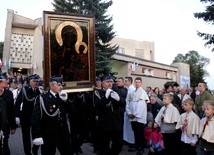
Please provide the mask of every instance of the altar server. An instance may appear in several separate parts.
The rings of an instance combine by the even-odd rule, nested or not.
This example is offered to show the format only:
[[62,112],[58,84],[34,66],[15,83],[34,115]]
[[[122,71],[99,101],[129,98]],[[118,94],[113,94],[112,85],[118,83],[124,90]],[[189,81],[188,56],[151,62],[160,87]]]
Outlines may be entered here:
[[147,94],[143,88],[141,87],[142,85],[142,79],[141,77],[137,77],[136,76],[135,81],[136,90],[129,94],[127,98],[128,101],[126,105],[126,111],[131,122],[132,128],[134,132],[135,144],[137,151],[137,155],[143,155],[144,150],[145,146],[145,142],[144,129],[147,122],[147,103],[145,102],[149,101],[149,98]]
[[155,119],[155,122],[161,127],[161,131],[163,136],[163,139],[165,147],[165,154],[168,155],[177,154],[175,155],[180,155],[179,152],[179,142],[180,136],[179,138],[175,128],[176,125],[179,120],[180,116],[178,109],[172,104],[173,98],[173,94],[169,93],[165,93],[163,97],[163,103],[164,105],[160,110]]
[[201,155],[214,155],[214,131],[213,133],[214,125],[214,116],[213,118],[214,112],[214,102],[210,100],[205,100],[204,103],[207,102],[205,112],[206,117],[202,118],[200,123],[200,127],[201,145]]
[[182,114],[176,126],[176,129],[181,129],[182,133],[181,135],[182,147],[182,155],[196,155],[196,142],[197,144],[199,134],[200,118],[193,112],[194,102],[191,98],[187,98],[189,99],[184,100],[182,104],[183,108],[186,112]]

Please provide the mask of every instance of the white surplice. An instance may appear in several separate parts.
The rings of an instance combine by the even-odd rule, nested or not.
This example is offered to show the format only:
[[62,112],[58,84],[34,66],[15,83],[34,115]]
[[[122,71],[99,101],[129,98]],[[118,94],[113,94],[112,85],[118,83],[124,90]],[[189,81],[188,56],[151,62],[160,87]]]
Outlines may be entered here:
[[[176,129],[180,129],[182,130],[181,141],[185,142],[183,143],[188,143],[188,144],[192,143],[196,144],[197,140],[198,142],[198,138],[200,131],[200,118],[192,111],[188,112],[187,114],[187,112],[183,113],[180,117],[179,121],[177,122]],[[186,128],[183,128],[183,126],[185,126],[186,124]]]
[[214,116],[208,121],[207,122],[207,117],[202,118],[200,122],[200,135],[203,139],[207,141],[207,142],[214,143]]
[[[132,144],[136,143],[135,142],[134,136],[134,132],[133,132],[129,118],[127,113],[125,111],[124,115],[124,119],[123,134],[123,140],[124,140],[129,143]],[[127,97],[131,92],[135,91],[135,87],[132,85],[131,84],[128,88],[128,90]],[[126,100],[126,105],[128,102],[126,98]]]
[[175,108],[172,104],[168,104],[170,105],[164,106],[162,107],[157,115],[155,119],[155,122],[158,123],[159,126],[161,126],[162,121],[162,117],[164,114],[163,122],[166,123],[177,123],[179,120],[180,116],[179,112],[176,107]]
[[200,118],[192,111],[188,113],[186,112],[181,115],[179,120],[176,126],[176,129],[182,128],[182,127],[185,122],[186,120],[187,122],[187,129],[186,134],[189,135],[199,135],[200,129],[199,131],[200,123]]
[[144,89],[140,87],[141,88],[139,88],[135,91],[129,94],[127,98],[128,101],[126,105],[126,111],[128,115],[131,114],[132,114],[136,117],[134,119],[130,119],[130,121],[134,121],[145,124],[147,123],[147,105],[146,101],[149,101],[149,98],[147,94]]

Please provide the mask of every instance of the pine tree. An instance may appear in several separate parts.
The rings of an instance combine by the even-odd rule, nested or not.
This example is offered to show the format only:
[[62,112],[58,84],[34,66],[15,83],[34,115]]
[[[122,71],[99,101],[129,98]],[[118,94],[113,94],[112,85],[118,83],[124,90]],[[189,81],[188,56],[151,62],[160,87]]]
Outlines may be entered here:
[[115,32],[113,31],[112,16],[107,15],[107,9],[113,4],[112,0],[107,0],[109,1],[103,0],[54,0],[53,5],[55,9],[53,9],[57,12],[58,11],[68,13],[73,13],[87,15],[93,15],[95,18],[95,36],[96,58],[96,73],[97,75],[104,74],[108,73],[107,74],[111,73],[111,69],[108,65],[110,62],[114,53],[115,53],[118,48],[118,46],[117,45],[113,45],[109,42],[115,37]]
[[[201,0],[202,3],[208,3],[210,4],[206,6],[206,10],[203,12],[194,13],[194,17],[200,19],[202,19],[206,22],[213,25],[214,23],[214,0]],[[201,32],[197,32],[198,35],[204,39],[202,40],[206,40],[205,45],[206,46],[210,47],[214,45],[214,34],[203,33]],[[212,48],[212,51],[214,51],[214,48]]]

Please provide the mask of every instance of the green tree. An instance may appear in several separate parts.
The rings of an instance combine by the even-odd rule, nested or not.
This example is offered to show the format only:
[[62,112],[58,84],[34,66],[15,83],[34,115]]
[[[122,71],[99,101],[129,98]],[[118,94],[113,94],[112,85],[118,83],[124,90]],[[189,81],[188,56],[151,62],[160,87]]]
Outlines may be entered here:
[[210,63],[210,59],[200,55],[199,54],[197,51],[190,51],[184,55],[183,54],[179,54],[174,58],[173,63],[180,62],[186,63],[189,64],[190,68],[190,82],[192,87],[196,87],[197,86],[199,82],[205,82],[204,78],[205,76],[209,76],[209,74],[205,69],[206,66]]
[[111,16],[107,14],[107,9],[113,4],[112,0],[59,0],[54,0],[52,4],[53,4],[54,8],[55,8],[54,11],[58,11],[68,13],[73,13],[87,15],[93,15],[95,18],[95,36],[96,58],[96,74],[99,75],[103,73],[110,73],[111,69],[108,65],[112,59],[113,54],[115,53],[118,48],[118,46],[117,45],[113,45],[109,42],[115,37],[115,32],[113,31],[112,16]]
[[0,42],[0,58],[4,57],[3,56],[3,52],[4,42]]
[[[194,17],[199,19],[203,19],[206,23],[211,24],[213,25],[214,23],[214,0],[199,0],[203,3],[208,3],[207,7],[206,5],[206,10],[203,12],[194,13]],[[198,33],[197,31],[198,36],[202,37],[206,42],[205,41],[205,46],[209,47],[209,48],[213,46],[214,44],[214,34],[204,33],[198,31]],[[212,51],[214,51],[214,48],[212,48]]]

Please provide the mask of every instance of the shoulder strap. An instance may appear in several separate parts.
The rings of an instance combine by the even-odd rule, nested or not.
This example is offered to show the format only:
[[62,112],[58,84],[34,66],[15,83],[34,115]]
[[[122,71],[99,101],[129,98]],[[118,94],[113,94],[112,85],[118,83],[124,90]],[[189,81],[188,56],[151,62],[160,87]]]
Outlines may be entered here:
[[[59,108],[56,110],[57,111],[52,114],[49,114],[46,109],[44,103],[43,97],[40,95],[40,104],[41,114],[44,114],[42,112],[43,109],[45,113],[50,117],[55,117],[59,112]],[[42,115],[41,116],[42,119]]]
[[[22,90],[22,97],[25,97],[27,101],[31,102],[35,100],[35,97],[34,97],[30,99],[28,98],[25,87],[23,87]],[[23,101],[23,98],[22,99]]]

